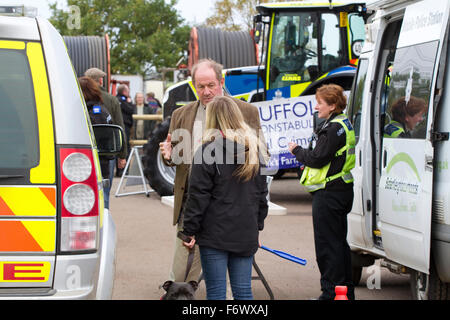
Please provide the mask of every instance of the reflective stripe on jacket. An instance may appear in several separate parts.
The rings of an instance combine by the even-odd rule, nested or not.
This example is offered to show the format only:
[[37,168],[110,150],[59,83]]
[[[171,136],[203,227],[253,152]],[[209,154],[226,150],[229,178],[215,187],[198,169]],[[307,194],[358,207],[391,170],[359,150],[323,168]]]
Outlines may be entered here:
[[340,114],[330,121],[339,123],[345,131],[346,137],[346,144],[336,152],[335,157],[341,156],[345,153],[346,158],[343,167],[340,172],[332,176],[327,177],[331,162],[321,168],[313,168],[306,166],[300,179],[300,184],[304,185],[308,192],[313,192],[325,188],[327,182],[340,178],[342,178],[345,183],[349,183],[353,182],[353,177],[350,171],[355,165],[355,136],[353,128],[349,120],[344,114]]

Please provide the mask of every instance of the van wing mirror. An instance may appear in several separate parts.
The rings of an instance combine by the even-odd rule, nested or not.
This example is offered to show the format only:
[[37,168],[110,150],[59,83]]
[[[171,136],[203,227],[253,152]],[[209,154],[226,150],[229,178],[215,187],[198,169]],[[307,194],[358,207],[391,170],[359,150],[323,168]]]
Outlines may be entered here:
[[104,156],[108,156],[115,155],[119,154],[122,150],[124,146],[124,134],[123,130],[120,126],[116,125],[106,124],[95,124],[97,125],[92,125],[94,133],[96,139],[97,147],[99,155]]

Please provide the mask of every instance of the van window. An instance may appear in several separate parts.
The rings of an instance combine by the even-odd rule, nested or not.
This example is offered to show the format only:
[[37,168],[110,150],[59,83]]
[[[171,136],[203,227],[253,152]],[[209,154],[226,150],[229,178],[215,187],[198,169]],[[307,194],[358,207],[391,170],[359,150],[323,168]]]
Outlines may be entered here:
[[[269,89],[276,89],[310,81],[319,76],[318,63],[318,34],[317,30],[319,15],[312,13],[298,13],[282,12],[275,15],[273,26],[272,42],[270,56],[270,70]],[[337,41],[333,37],[331,41],[340,43],[339,33],[337,33]],[[332,19],[328,18],[326,23],[331,23]],[[334,51],[330,51],[330,56],[332,59]],[[334,27],[338,21],[335,16]],[[333,46],[330,50],[334,50]]]
[[323,30],[322,39],[322,49],[321,62],[322,70],[326,72],[338,67],[342,64],[341,58],[342,52],[340,34],[338,17],[334,14],[322,14],[322,26]]
[[438,40],[397,49],[392,67],[388,98],[386,111],[391,124],[403,127],[404,132],[397,137],[401,138],[426,139],[428,106],[430,98],[432,80],[438,46]]
[[27,57],[24,50],[20,50],[0,49],[0,151],[0,169],[29,169],[38,165],[39,159],[39,147],[37,117],[31,73]]
[[357,143],[359,138],[360,130],[362,107],[364,102],[363,100],[364,98],[363,92],[368,69],[368,59],[360,59],[356,78],[352,92],[351,100],[349,104],[348,116],[353,126],[355,134],[356,142]]
[[349,22],[350,42],[352,54],[352,58],[358,58],[361,52],[365,39],[365,34],[364,21],[363,17],[358,14],[354,13],[349,15]]

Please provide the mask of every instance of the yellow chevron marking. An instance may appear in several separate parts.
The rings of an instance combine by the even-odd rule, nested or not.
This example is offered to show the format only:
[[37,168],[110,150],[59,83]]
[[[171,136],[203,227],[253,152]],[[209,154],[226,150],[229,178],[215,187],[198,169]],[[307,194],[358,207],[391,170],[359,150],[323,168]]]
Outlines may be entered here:
[[56,233],[56,223],[54,220],[50,221],[22,220],[22,223],[40,246],[44,252],[51,252],[55,251]]
[[0,197],[8,206],[15,216],[56,216],[56,209],[38,187],[0,187]]

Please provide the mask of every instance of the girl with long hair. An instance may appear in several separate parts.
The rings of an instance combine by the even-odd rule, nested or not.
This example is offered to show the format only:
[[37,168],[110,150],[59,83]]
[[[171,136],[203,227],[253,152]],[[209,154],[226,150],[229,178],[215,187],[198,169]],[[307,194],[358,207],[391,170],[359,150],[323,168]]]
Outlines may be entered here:
[[202,147],[198,150],[191,168],[188,196],[184,210],[183,234],[191,238],[190,242],[183,243],[189,248],[193,248],[195,243],[199,244],[202,268],[205,281],[208,300],[224,300],[226,296],[226,274],[228,269],[234,299],[246,300],[253,299],[251,287],[251,277],[253,257],[259,246],[258,236],[264,225],[264,220],[268,213],[266,177],[260,174],[260,154],[263,147],[256,135],[245,122],[240,110],[232,98],[224,96],[217,96],[206,106],[206,127]]

